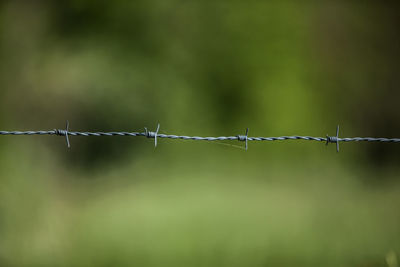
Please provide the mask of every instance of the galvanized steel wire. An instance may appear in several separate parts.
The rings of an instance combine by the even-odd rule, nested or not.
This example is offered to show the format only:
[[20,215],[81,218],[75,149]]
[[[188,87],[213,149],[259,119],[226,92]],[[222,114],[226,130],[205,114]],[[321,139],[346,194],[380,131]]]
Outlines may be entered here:
[[268,137],[252,137],[248,136],[249,129],[247,127],[245,135],[228,136],[208,137],[165,134],[159,134],[160,124],[157,125],[157,128],[155,132],[149,131],[146,127],[144,132],[89,132],[69,131],[69,124],[67,120],[66,128],[65,130],[57,129],[46,131],[0,131],[0,135],[56,135],[65,137],[68,148],[70,145],[69,136],[83,136],[87,137],[94,136],[123,136],[136,137],[140,136],[150,138],[154,138],[155,146],[157,146],[157,139],[161,138],[189,140],[202,141],[238,141],[245,142],[245,148],[248,149],[248,142],[255,141],[274,141],[297,140],[314,141],[325,142],[327,146],[330,143],[335,143],[336,145],[337,152],[339,152],[339,142],[379,142],[396,143],[400,142],[400,138],[385,138],[363,137],[357,137],[339,138],[339,126],[337,126],[336,136],[317,137],[307,136],[296,136],[298,135],[290,136]]

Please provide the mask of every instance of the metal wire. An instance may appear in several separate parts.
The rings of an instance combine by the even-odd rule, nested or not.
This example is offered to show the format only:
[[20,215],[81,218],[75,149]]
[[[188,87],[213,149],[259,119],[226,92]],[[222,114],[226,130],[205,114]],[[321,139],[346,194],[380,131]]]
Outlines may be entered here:
[[339,138],[339,126],[337,126],[336,136],[317,137],[307,136],[297,136],[263,137],[249,137],[248,135],[249,129],[247,128],[245,135],[227,136],[209,137],[163,134],[159,134],[160,124],[157,125],[157,130],[154,132],[149,131],[146,127],[144,132],[89,132],[69,131],[69,122],[67,121],[65,130],[56,129],[48,131],[0,131],[0,135],[56,135],[65,137],[68,149],[70,146],[69,136],[83,136],[87,137],[92,136],[125,136],[136,137],[141,136],[149,138],[154,138],[155,142],[155,148],[157,145],[157,138],[180,139],[184,140],[207,141],[224,141],[228,140],[233,141],[235,140],[245,142],[245,149],[247,150],[249,141],[274,141],[297,140],[313,141],[326,142],[326,146],[330,143],[335,143],[337,152],[339,152],[339,142],[379,142],[396,143],[400,142],[400,138],[384,138],[362,137]]

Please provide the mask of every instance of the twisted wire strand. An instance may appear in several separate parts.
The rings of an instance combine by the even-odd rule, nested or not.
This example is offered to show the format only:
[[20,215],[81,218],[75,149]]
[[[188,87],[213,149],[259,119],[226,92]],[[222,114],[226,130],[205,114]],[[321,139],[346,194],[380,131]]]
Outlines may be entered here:
[[[331,137],[320,137],[304,136],[300,136],[295,135],[295,136],[264,137],[247,137],[247,141],[275,141],[296,140],[315,141],[324,142],[328,141],[332,142],[352,142],[389,142],[396,143],[400,142],[400,138],[384,138],[362,137],[337,138],[333,141],[332,141]],[[60,135],[64,136],[66,133],[70,136],[85,136],[83,137],[96,136],[98,137],[103,136],[127,136],[134,137],[138,136],[149,137],[155,137],[148,134],[154,132],[83,132],[76,131],[54,130],[49,131],[0,131],[0,135]],[[178,139],[186,140],[223,141],[232,140],[237,140],[241,141],[238,136],[224,136],[212,137],[190,136],[183,135],[163,134],[156,134],[157,138]]]

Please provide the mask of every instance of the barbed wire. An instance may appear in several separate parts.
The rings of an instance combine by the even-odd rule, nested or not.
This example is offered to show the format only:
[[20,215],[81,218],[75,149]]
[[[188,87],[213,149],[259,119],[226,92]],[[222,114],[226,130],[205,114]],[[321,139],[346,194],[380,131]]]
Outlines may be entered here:
[[267,137],[248,137],[249,129],[248,127],[244,135],[228,136],[209,137],[163,134],[159,134],[160,124],[158,124],[155,132],[149,131],[146,127],[144,132],[89,132],[69,131],[69,122],[67,121],[65,130],[57,129],[46,131],[0,131],[0,135],[56,135],[65,137],[68,148],[70,148],[70,143],[69,136],[83,136],[87,137],[94,136],[125,136],[136,137],[141,136],[154,139],[154,144],[157,148],[157,139],[161,138],[189,140],[202,141],[236,141],[245,142],[245,149],[248,150],[248,142],[255,141],[274,141],[297,140],[314,141],[325,142],[327,146],[330,143],[335,143],[337,152],[339,152],[339,142],[379,142],[396,143],[400,142],[400,138],[385,138],[361,137],[339,138],[339,126],[337,126],[336,132],[336,136],[332,136],[326,135],[326,137],[298,136],[297,135],[291,136]]

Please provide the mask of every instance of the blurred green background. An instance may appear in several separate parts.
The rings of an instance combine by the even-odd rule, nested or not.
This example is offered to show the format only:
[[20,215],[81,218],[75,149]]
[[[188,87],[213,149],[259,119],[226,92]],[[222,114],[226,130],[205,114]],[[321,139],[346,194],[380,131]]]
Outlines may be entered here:
[[[399,3],[387,1],[186,1],[170,0],[114,1],[34,1],[1,1],[0,8],[0,130],[49,130],[64,127],[66,119],[70,120],[70,130],[89,131],[143,131],[143,126],[153,130],[160,121],[162,133],[210,136],[242,134],[248,126],[252,136],[307,135],[317,136],[334,135],[336,125],[341,124],[341,136],[400,137],[399,82],[400,36]],[[334,145],[325,147],[323,143],[301,141],[250,143],[248,152],[237,147],[244,144],[237,142],[218,143],[160,139],[156,150],[151,139],[122,137],[70,137],[72,149],[66,149],[64,138],[52,136],[1,136],[0,141],[0,266],[399,266],[400,244],[400,146],[396,144],[366,143],[343,143],[338,155]]]

